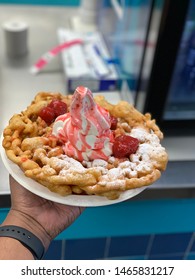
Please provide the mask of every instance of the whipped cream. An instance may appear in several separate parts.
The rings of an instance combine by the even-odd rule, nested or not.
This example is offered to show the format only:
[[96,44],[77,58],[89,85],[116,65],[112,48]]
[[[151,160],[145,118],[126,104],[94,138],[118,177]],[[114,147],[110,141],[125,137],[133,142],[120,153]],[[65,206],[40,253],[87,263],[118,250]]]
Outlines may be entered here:
[[112,147],[114,139],[113,133],[110,128],[111,124],[110,116],[108,111],[96,104],[94,100],[91,92],[88,88],[80,86],[75,91],[70,108],[70,112],[60,116],[56,118],[53,127],[53,134],[57,137],[64,142],[63,148],[67,156],[72,157],[80,161],[90,161],[96,159],[100,159],[107,160],[112,153]]

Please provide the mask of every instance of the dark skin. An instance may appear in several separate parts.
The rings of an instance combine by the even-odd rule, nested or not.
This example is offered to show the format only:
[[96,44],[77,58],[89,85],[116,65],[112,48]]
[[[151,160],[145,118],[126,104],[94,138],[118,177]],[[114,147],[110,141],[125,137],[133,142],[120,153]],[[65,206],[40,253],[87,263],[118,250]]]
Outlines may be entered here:
[[[32,193],[23,187],[18,183],[10,176],[11,203],[11,208],[7,216],[2,225],[15,225],[23,227],[32,232],[41,240],[44,245],[46,251],[47,250],[51,241],[64,230],[73,223],[82,212],[85,208],[65,205],[58,203],[53,202],[40,197]],[[1,257],[1,249],[0,252],[0,259],[9,259],[9,252],[8,255]],[[0,250],[1,248],[1,240],[6,238],[0,238]],[[10,259],[15,259],[12,255]],[[8,246],[7,253],[9,250],[9,242]],[[9,241],[12,239],[8,238]],[[26,255],[24,255],[25,260]],[[14,242],[13,240],[10,242]],[[12,252],[13,254],[13,247]]]

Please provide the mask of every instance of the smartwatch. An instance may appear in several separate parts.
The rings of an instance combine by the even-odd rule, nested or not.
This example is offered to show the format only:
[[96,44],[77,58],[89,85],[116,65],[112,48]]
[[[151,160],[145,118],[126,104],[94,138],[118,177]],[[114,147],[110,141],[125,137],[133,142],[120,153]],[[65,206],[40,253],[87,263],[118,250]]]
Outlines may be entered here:
[[42,259],[45,252],[44,246],[43,245],[40,239],[31,232],[21,227],[16,226],[12,225],[8,225],[6,226],[1,226],[0,229],[0,237],[8,237],[13,238],[19,241],[29,250],[30,250],[33,255],[35,259],[39,260]]

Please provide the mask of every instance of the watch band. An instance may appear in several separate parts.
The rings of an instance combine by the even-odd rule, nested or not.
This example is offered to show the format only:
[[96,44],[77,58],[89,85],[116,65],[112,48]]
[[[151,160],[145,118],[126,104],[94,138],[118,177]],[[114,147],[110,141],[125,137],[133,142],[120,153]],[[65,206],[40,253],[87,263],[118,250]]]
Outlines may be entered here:
[[37,237],[31,232],[21,227],[16,226],[12,225],[7,225],[9,226],[4,226],[0,227],[0,237],[8,237],[13,238],[19,241],[28,249],[29,249],[35,258],[36,259],[42,259],[43,256],[45,251],[44,247],[42,243],[38,237]]

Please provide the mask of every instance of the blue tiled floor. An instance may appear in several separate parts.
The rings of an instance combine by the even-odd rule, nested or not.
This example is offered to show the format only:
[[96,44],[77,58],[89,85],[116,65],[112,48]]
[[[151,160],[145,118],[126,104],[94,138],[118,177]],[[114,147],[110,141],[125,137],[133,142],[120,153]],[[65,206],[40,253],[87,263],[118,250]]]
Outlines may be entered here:
[[81,239],[73,240],[54,240],[51,244],[44,258],[46,260],[56,260],[60,259],[79,260],[105,259],[134,260],[174,260],[190,259],[195,261],[195,234],[191,232],[187,233],[148,235],[113,237]]
[[186,259],[191,260],[195,260],[195,252],[191,253],[190,252]]
[[145,256],[144,255],[141,255],[137,256],[123,256],[117,257],[109,258],[109,260],[145,260]]
[[191,251],[195,252],[195,237],[194,235],[194,239],[191,249]]
[[184,254],[182,253],[180,254],[169,254],[165,255],[167,254],[163,255],[165,254],[159,255],[149,255],[147,259],[150,260],[183,260],[184,256]]
[[147,245],[149,241],[149,235],[145,235],[143,236],[139,236],[119,237],[115,237],[111,238],[110,246],[109,251],[108,257],[125,256],[129,256],[136,255],[134,256],[141,255],[145,255],[147,247]]
[[106,243],[106,238],[95,238],[91,239],[86,239],[74,240],[70,240],[66,241],[65,250],[65,259],[73,260],[77,259],[80,260],[85,259],[83,260],[96,259],[100,259],[104,258],[105,247]]
[[45,260],[57,260],[61,259],[62,251],[62,241],[57,240],[53,240],[55,241],[51,242],[50,246],[47,252],[44,257]]
[[177,253],[181,253],[185,252],[186,249],[192,235],[192,233],[179,233],[177,234],[159,234],[155,236],[153,242],[150,253],[152,255],[166,254]]

